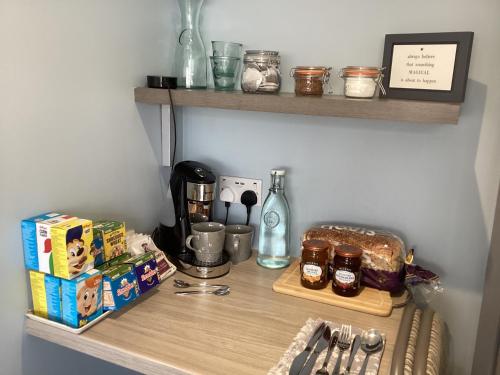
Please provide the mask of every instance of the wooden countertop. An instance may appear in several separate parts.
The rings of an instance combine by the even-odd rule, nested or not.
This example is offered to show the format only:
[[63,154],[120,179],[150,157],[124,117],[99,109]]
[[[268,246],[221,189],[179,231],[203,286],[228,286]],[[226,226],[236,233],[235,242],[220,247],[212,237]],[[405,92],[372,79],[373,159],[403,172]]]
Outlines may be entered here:
[[[302,326],[308,318],[320,318],[355,325],[364,329],[375,327],[387,334],[387,344],[383,356],[379,374],[389,374],[392,355],[402,313],[402,309],[395,309],[390,317],[378,317],[272,292],[272,284],[283,270],[267,270],[256,265],[252,259],[233,267],[230,273],[216,281],[230,284],[232,293],[228,296],[175,296],[172,279],[168,279],[156,290],[119,312],[113,314],[81,335],[77,335],[27,319],[24,325],[27,333],[72,349],[145,374],[157,375],[164,374],[253,374],[265,374],[278,361]],[[178,272],[174,277],[186,280],[195,280]]]

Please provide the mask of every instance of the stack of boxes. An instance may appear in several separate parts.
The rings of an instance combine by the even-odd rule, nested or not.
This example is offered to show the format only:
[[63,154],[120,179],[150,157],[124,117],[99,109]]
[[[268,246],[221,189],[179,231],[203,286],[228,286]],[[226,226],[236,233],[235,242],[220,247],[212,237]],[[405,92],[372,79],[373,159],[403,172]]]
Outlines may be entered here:
[[29,270],[34,314],[76,328],[81,327],[102,315],[105,310],[117,310],[130,302],[159,283],[158,269],[154,255],[147,253],[140,257],[131,258],[126,248],[124,223],[113,221],[97,221],[93,225],[92,221],[57,213],[49,213],[23,220],[21,224],[25,261],[25,266]]

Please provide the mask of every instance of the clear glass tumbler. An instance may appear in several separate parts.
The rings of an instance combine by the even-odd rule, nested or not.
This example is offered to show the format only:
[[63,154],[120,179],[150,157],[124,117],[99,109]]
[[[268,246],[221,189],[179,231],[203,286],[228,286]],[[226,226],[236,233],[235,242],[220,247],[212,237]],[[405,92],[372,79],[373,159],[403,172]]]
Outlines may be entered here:
[[211,56],[210,58],[214,80],[214,84],[215,90],[222,91],[230,91],[234,90],[236,80],[240,66],[240,58],[220,56]]
[[218,41],[212,41],[213,56],[215,56],[241,58],[242,54],[242,47],[243,47],[241,43],[230,42]]

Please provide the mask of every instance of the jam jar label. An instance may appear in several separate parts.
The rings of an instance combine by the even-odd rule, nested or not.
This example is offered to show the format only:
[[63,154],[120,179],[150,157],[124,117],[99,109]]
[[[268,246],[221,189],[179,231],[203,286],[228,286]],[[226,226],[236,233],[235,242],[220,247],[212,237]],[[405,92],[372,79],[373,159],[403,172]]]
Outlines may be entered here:
[[302,266],[302,278],[312,283],[320,281],[322,276],[323,272],[322,268],[316,264],[312,263],[307,263]]
[[356,280],[356,276],[353,272],[345,270],[340,269],[335,271],[335,280],[337,284],[342,287],[348,287],[352,286],[355,282]]

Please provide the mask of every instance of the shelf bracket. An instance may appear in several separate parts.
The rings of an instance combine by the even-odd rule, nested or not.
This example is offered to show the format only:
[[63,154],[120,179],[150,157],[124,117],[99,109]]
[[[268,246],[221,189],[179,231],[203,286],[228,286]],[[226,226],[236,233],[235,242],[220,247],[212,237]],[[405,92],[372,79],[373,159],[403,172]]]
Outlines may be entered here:
[[171,129],[173,125],[172,116],[170,105],[161,105],[161,155],[162,165],[167,167],[171,166]]

